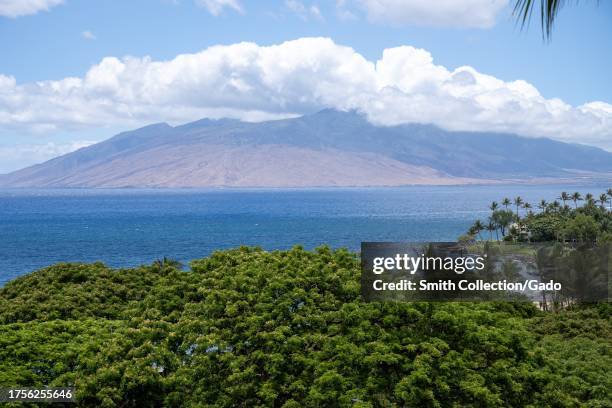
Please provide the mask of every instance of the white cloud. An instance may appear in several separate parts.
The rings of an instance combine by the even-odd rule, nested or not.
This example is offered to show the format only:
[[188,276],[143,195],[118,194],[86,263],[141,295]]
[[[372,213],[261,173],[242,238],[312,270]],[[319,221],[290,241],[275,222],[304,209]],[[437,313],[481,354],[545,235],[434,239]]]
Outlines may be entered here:
[[90,145],[96,142],[92,141],[75,141],[66,143],[58,143],[50,142],[42,144],[34,144],[7,146],[0,145],[0,174],[2,174],[20,168],[43,162],[50,159],[79,149]]
[[0,0],[0,16],[14,18],[27,15],[35,14],[41,11],[47,11],[51,8],[64,2],[61,0]]
[[557,98],[546,99],[532,84],[522,80],[506,82],[467,66],[451,70],[436,64],[428,51],[407,46],[386,49],[378,61],[370,61],[349,47],[339,45],[327,38],[303,38],[271,46],[260,46],[248,42],[224,46],[214,46],[197,53],[180,55],[169,61],[154,61],[148,57],[105,58],[83,76],[21,84],[12,77],[0,75],[0,129],[6,133],[29,130],[42,132],[97,127],[112,124],[127,127],[161,121],[176,123],[207,117],[232,117],[254,121],[292,116],[330,107],[341,109],[356,109],[365,113],[372,122],[389,125],[411,122],[432,123],[447,129],[512,132],[528,136],[546,136],[560,140],[596,145],[612,150],[612,105],[604,102],[593,102],[575,107]]
[[86,40],[96,40],[97,38],[95,35],[95,34],[88,30],[86,30],[81,33],[82,38]]
[[196,4],[207,9],[213,16],[217,16],[221,14],[225,8],[229,8],[234,10],[240,13],[244,12],[243,8],[238,0],[196,0]]
[[290,11],[294,13],[303,20],[306,21],[312,18],[319,20],[323,20],[322,13],[317,5],[313,4],[308,7],[305,4],[298,0],[286,0],[285,5]]
[[358,18],[353,12],[349,10],[349,0],[336,0],[336,5],[337,15],[340,20],[348,21],[353,20],[357,20]]
[[319,20],[323,20],[323,17],[319,7],[316,5],[311,5],[309,9],[310,14],[315,18]]
[[508,0],[381,0],[336,0],[340,16],[350,12],[348,8],[361,8],[366,14],[370,21],[399,25],[435,26],[440,27],[465,27],[488,28],[495,24],[496,16],[508,5]]

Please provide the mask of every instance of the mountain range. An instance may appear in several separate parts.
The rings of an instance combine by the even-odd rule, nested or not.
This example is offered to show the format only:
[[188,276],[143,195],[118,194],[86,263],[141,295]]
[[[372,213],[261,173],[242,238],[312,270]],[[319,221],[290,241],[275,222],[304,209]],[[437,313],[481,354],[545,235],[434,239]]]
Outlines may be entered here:
[[330,186],[392,186],[416,184],[456,184],[510,182],[539,182],[559,180],[612,180],[612,153],[594,147],[502,133],[448,131],[428,124],[408,124],[388,127],[371,124],[362,114],[327,109],[316,113],[295,118],[257,123],[249,123],[231,119],[210,120],[205,119],[174,127],[163,122],[119,134],[109,139],[48,161],[0,177],[0,187],[66,187],[70,188],[153,187],[301,187]]

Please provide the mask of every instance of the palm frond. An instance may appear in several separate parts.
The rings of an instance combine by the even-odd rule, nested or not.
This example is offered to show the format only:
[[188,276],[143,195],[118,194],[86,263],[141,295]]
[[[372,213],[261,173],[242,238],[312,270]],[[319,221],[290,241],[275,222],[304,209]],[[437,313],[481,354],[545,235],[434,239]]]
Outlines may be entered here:
[[554,24],[557,16],[560,10],[567,2],[566,0],[515,0],[513,15],[515,15],[523,28],[528,26],[537,3],[539,3],[540,13],[540,21],[542,29],[542,34],[545,39],[549,40],[551,37]]

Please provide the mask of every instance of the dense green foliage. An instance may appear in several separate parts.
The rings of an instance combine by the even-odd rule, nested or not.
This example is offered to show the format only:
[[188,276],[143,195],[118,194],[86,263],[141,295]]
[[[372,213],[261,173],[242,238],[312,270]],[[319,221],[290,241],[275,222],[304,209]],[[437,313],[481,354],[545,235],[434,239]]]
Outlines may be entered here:
[[190,271],[182,271],[169,261],[132,269],[111,270],[100,264],[86,265],[60,264],[14,280],[0,290],[0,386],[75,385],[80,406],[266,406],[285,407],[356,406],[432,406],[585,406],[600,407],[612,405],[612,329],[608,304],[544,314],[527,303],[365,303],[360,300],[359,261],[354,253],[322,247],[314,251],[294,250],[268,252],[248,247],[222,252],[192,263]]
[[[597,198],[588,193],[584,198],[577,192],[570,195],[566,192],[562,192],[557,200],[549,203],[544,200],[540,201],[535,211],[531,204],[525,201],[520,197],[516,197],[512,200],[505,198],[501,201],[502,210],[497,202],[493,202],[490,206],[491,214],[486,222],[478,220],[472,225],[465,236],[461,237],[461,241],[469,241],[477,238],[483,240],[488,238],[481,233],[485,230],[489,232],[489,240],[498,239],[515,242],[546,242],[555,241],[577,243],[587,243],[612,242],[612,188],[608,190]],[[579,201],[584,204],[579,206]],[[573,202],[573,206],[568,203]]]

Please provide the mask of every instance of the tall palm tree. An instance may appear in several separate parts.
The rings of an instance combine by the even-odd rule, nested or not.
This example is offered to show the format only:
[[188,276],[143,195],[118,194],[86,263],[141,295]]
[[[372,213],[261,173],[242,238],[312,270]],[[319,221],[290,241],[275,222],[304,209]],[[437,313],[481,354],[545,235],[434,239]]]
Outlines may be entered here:
[[494,230],[497,231],[495,224],[491,221],[490,220],[486,227],[487,231],[491,232],[490,233],[490,241],[492,241],[492,233]]
[[489,209],[493,212],[497,210],[499,206],[497,202],[495,201],[493,201],[489,207]]
[[527,210],[528,214],[532,214],[531,213],[530,209],[532,208],[531,204],[529,202],[525,202],[523,205],[523,209],[524,208]]
[[599,197],[599,201],[602,209],[605,209],[605,206],[608,201],[609,201],[608,196],[606,193],[601,193]]
[[560,10],[567,2],[566,0],[515,0],[513,13],[521,24],[523,28],[528,25],[537,2],[540,4],[540,21],[543,37],[548,40],[550,40],[554,24],[557,16]]
[[558,199],[562,200],[564,206],[566,205],[566,201],[568,201],[572,198],[571,197],[567,192],[562,192],[560,196],[556,199]]
[[475,232],[474,233],[478,235],[481,241],[482,241],[482,237],[480,234],[481,231],[484,230],[484,226],[481,221],[482,220],[476,220],[470,229]]
[[[508,198],[504,198],[501,202],[501,204],[506,208],[504,209],[508,210],[511,203],[510,199]],[[612,189],[609,190],[612,192]]]
[[518,196],[514,198],[514,204],[516,207],[516,212],[517,220],[519,217],[519,207],[521,207],[524,203],[523,199],[519,196]]
[[593,194],[589,193],[588,192],[585,196],[585,201],[587,205],[593,205],[595,204],[595,200]]
[[514,213],[509,210],[503,211],[498,211],[492,214],[492,220],[495,224],[501,231],[502,237],[504,237],[508,226],[511,225],[514,220]]
[[571,199],[574,203],[575,204],[575,208],[577,208],[577,201],[582,201],[583,199],[580,193],[578,192],[576,192],[571,195]]
[[543,199],[542,199],[538,205],[537,208],[544,212],[547,209],[548,205],[547,201]]

